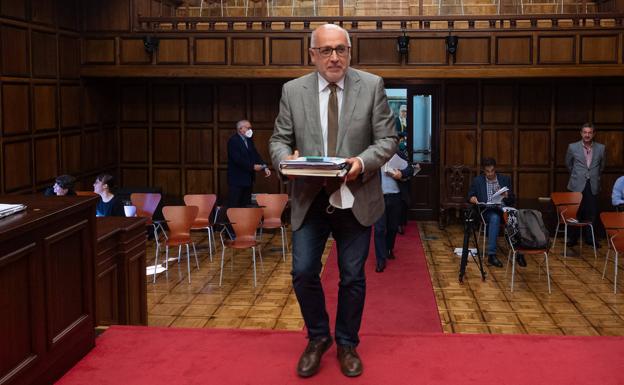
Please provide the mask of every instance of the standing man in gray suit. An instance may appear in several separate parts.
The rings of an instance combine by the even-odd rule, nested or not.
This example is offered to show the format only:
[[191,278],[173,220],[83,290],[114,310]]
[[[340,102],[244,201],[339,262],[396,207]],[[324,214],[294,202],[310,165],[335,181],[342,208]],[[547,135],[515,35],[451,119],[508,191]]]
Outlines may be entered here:
[[382,79],[375,75],[349,68],[351,43],[347,31],[336,25],[326,24],[313,31],[309,51],[310,57],[317,71],[286,83],[283,87],[279,113],[270,142],[270,154],[277,170],[281,161],[299,156],[333,156],[344,157],[351,168],[344,180],[355,199],[351,208],[330,208],[329,197],[340,185],[335,178],[303,177],[293,179],[291,199],[292,207],[293,249],[292,275],[294,288],[307,329],[309,342],[297,365],[297,374],[302,377],[309,377],[318,372],[322,355],[330,348],[332,341],[324,294],[320,279],[322,254],[330,232],[337,243],[340,277],[335,332],[338,357],[342,373],[349,377],[361,375],[363,369],[362,362],[356,350],[365,297],[365,262],[368,255],[372,224],[382,215],[384,208],[379,169],[396,152],[397,140],[393,115],[388,105]]
[[[600,178],[606,162],[604,145],[593,141],[595,133],[593,125],[589,123],[585,123],[581,129],[581,134],[582,140],[568,145],[565,161],[570,174],[570,178],[567,186],[568,190],[575,192],[582,192],[583,196],[578,213],[578,219],[582,221],[588,221],[595,222],[598,212],[598,203],[597,196],[600,190]],[[568,237],[568,247],[576,245],[579,237],[579,231],[577,227],[572,227]],[[588,230],[585,235],[585,243],[591,245],[593,244],[590,232]],[[595,247],[600,247],[597,243]]]

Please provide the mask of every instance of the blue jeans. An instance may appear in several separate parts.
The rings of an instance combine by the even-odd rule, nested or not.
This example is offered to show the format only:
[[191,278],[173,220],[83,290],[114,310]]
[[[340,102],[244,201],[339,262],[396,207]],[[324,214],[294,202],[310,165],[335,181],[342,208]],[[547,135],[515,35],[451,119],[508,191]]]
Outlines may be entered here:
[[313,339],[330,335],[329,318],[326,310],[324,294],[320,279],[322,265],[321,258],[330,232],[337,243],[338,255],[337,261],[340,273],[335,334],[337,344],[347,346],[357,346],[359,342],[359,332],[364,304],[366,287],[364,267],[369,250],[371,227],[362,226],[353,215],[351,209],[343,210],[335,209],[332,214],[327,213],[328,195],[322,190],[317,196],[308,211],[301,227],[293,233],[293,258],[292,269],[293,285],[308,332],[308,338]]
[[496,255],[497,249],[497,239],[499,231],[499,227],[501,222],[501,217],[502,213],[498,210],[488,209],[483,212],[483,217],[487,225],[487,256]]

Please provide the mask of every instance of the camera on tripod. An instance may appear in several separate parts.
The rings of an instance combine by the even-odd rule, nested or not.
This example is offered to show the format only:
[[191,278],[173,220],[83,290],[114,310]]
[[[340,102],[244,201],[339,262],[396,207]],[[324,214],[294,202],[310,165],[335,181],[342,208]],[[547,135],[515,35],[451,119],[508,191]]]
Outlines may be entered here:
[[[465,274],[466,267],[468,260],[468,256],[471,255],[473,259],[478,266],[480,271],[482,280],[485,281],[487,275],[483,268],[483,261],[482,261],[477,238],[477,229],[476,224],[480,215],[478,211],[479,209],[477,205],[472,205],[464,210],[464,237],[460,265],[459,278],[459,282],[463,284],[463,278]],[[471,234],[474,242],[476,253],[471,252],[469,245]]]

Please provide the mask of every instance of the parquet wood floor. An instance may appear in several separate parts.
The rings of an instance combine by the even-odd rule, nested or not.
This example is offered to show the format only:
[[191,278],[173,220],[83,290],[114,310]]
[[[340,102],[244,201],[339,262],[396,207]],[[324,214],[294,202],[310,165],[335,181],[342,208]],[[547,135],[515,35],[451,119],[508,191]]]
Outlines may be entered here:
[[[446,333],[539,334],[578,335],[624,335],[624,287],[618,283],[618,294],[613,294],[613,261],[607,268],[607,276],[602,280],[602,269],[607,248],[604,241],[596,261],[589,247],[583,248],[583,255],[579,257],[577,248],[563,261],[560,241],[550,257],[552,294],[548,293],[544,266],[538,267],[539,257],[527,256],[528,267],[517,267],[513,294],[509,289],[509,272],[505,275],[505,268],[486,268],[489,277],[482,283],[475,263],[469,262],[463,286],[457,282],[459,258],[452,253],[453,248],[463,246],[463,227],[454,224],[442,231],[438,229],[437,222],[419,222],[420,230],[443,329]],[[302,330],[303,322],[292,287],[290,272],[290,254],[282,261],[280,236],[270,233],[264,235],[262,268],[258,262],[258,286],[254,289],[251,255],[250,251],[238,251],[232,267],[230,250],[226,251],[223,285],[218,286],[221,252],[220,246],[211,263],[208,257],[207,239],[204,233],[194,233],[200,259],[200,270],[193,269],[191,273],[192,284],[187,283],[185,258],[179,265],[175,262],[171,265],[168,280],[163,273],[152,284],[152,276],[146,276],[148,295],[148,321],[150,326]],[[505,261],[507,250],[504,239],[499,237],[499,259]],[[154,248],[150,241],[147,252],[149,265],[153,264]],[[323,259],[327,258],[331,243],[327,243]]]

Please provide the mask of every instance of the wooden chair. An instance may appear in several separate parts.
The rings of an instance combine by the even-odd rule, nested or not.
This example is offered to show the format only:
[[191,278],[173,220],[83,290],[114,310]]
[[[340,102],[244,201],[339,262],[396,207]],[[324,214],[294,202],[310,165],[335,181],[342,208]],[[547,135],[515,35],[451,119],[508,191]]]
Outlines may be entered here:
[[467,195],[469,190],[470,176],[470,169],[464,165],[456,165],[445,168],[442,183],[440,202],[439,229],[444,229],[448,221],[447,215],[449,210],[453,209],[459,212],[470,207],[470,205],[467,201]]
[[[519,247],[515,247],[511,241],[510,235],[507,231],[507,226],[505,226],[505,238],[509,246],[509,249],[505,273],[506,275],[508,270],[510,259],[512,264],[512,269],[511,278],[510,291],[513,292],[514,286],[515,266],[516,262],[516,256],[518,253],[526,255],[534,255],[543,254],[546,268],[548,287],[549,295],[551,292],[551,288],[548,257],[549,253],[549,248],[547,247],[543,249],[532,249]],[[503,212],[503,220],[506,225],[509,217],[508,212]],[[541,267],[541,262],[538,268]]]
[[[609,243],[609,248],[606,253],[605,262],[603,269],[602,278],[605,278],[607,264],[608,264],[609,255],[612,249],[613,249],[615,255],[614,260],[614,295],[617,290],[618,255],[624,250],[623,245],[624,247],[624,212],[601,212],[600,217],[601,221],[605,229]],[[618,251],[616,245],[620,247]],[[614,239],[617,235],[618,239]]]
[[[186,245],[187,260],[188,282],[191,283],[190,258],[189,243],[193,246],[197,269],[199,270],[199,265],[195,245],[192,240],[190,235],[190,231],[199,210],[197,206],[165,206],[162,211],[169,229],[169,235],[165,242],[166,255],[165,266],[167,278],[168,276],[169,246],[178,246],[178,264],[180,261],[182,245]],[[155,264],[157,266],[157,259]]]
[[130,196],[131,203],[136,207],[136,216],[146,218],[146,226],[151,226],[153,231],[154,239],[156,245],[155,252],[154,274],[153,282],[155,282],[158,268],[157,260],[160,250],[160,238],[159,231],[165,240],[167,236],[161,221],[154,221],[153,216],[161,200],[161,194],[157,193],[132,193]]
[[263,208],[263,217],[260,229],[260,241],[262,241],[262,237],[263,229],[275,229],[279,228],[281,232],[283,260],[285,263],[285,256],[288,248],[287,245],[285,229],[285,225],[282,221],[282,215],[288,201],[288,194],[257,194],[256,197],[257,204]]
[[223,230],[220,235],[222,246],[222,253],[219,286],[223,285],[222,284],[225,251],[226,247],[232,248],[232,255],[231,260],[233,269],[235,249],[243,249],[252,248],[254,287],[257,287],[256,268],[256,247],[262,264],[262,257],[259,245],[256,239],[256,230],[260,224],[263,213],[262,208],[229,208],[227,211],[227,216],[234,231],[235,235],[235,239],[231,240],[225,240],[223,236]]
[[593,225],[591,222],[582,222],[578,221],[577,216],[578,211],[582,198],[582,193],[578,192],[551,192],[551,198],[556,208],[558,221],[555,231],[555,235],[552,247],[554,249],[560,226],[563,224],[564,228],[564,262],[567,257],[567,231],[569,226],[574,227],[578,227],[581,232],[579,237],[581,241],[581,253],[582,251],[582,227],[589,227],[591,232],[595,259],[597,258]]
[[197,206],[199,210],[196,218],[190,230],[201,230],[206,229],[208,233],[208,240],[210,261],[212,261],[213,251],[213,243],[216,251],[216,244],[214,236],[213,223],[210,217],[213,210],[217,198],[215,194],[188,194],[184,196],[184,201],[187,206]]

